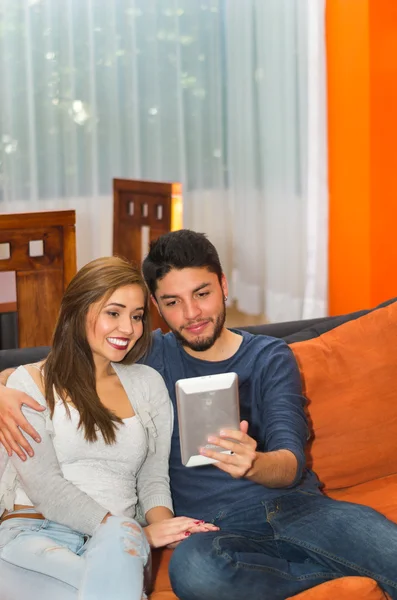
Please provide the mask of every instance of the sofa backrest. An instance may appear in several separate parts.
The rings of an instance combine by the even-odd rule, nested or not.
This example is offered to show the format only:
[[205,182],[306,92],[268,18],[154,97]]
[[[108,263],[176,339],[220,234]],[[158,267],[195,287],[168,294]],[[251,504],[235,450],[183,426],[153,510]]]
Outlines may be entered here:
[[388,306],[372,311],[356,320],[347,322],[313,339],[291,345],[299,366],[303,383],[303,390],[308,402],[308,414],[313,434],[308,447],[307,457],[309,466],[315,470],[327,489],[332,490],[357,485],[397,473],[396,447],[397,433],[397,354],[396,350],[397,330],[397,301]]
[[34,363],[43,360],[48,355],[50,348],[42,345],[41,347],[0,350],[0,372],[9,368],[15,368],[21,365]]
[[[307,452],[308,464],[318,473],[326,488],[331,489],[356,485],[375,478],[397,473],[397,463],[395,457],[395,442],[397,435],[397,356],[394,343],[397,338],[397,302],[394,298],[375,310],[306,322],[266,325],[249,329],[255,333],[276,335],[289,330],[285,339],[306,340],[291,342],[291,347],[296,357],[300,370],[305,394],[308,400],[308,417],[312,427],[312,435]],[[0,370],[43,359],[49,351],[47,347],[0,351]]]

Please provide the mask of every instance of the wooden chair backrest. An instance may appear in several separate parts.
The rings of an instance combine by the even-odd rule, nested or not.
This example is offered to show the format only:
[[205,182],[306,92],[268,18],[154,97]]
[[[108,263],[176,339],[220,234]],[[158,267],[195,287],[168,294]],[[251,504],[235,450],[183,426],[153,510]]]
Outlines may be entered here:
[[62,297],[66,287],[76,272],[75,213],[74,209],[64,211],[45,211],[33,213],[7,214],[0,215],[0,244],[9,244],[9,258],[0,259],[0,272],[15,271],[18,323],[18,338],[19,348],[50,345]]
[[[181,227],[182,207],[181,186],[177,183],[169,183],[133,180],[113,179],[114,210],[113,241],[113,253],[124,257],[140,265],[145,257],[150,242],[163,234]],[[151,312],[153,329],[160,327],[163,331],[167,331],[167,326],[153,305]]]

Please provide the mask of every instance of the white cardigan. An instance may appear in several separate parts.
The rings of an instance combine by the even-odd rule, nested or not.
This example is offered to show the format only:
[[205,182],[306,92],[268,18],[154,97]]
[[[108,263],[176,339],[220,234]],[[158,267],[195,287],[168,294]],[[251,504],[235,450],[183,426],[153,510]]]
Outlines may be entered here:
[[[8,460],[0,481],[0,509],[12,510],[15,499],[15,491],[20,485],[37,510],[50,520],[58,522],[90,536],[108,511],[112,513],[112,507],[101,503],[99,498],[95,499],[86,491],[81,490],[82,485],[72,483],[63,472],[60,458],[57,454],[53,439],[56,434],[56,429],[47,409],[41,413],[24,406],[23,411],[26,417],[42,438],[41,444],[37,444],[29,440],[34,445],[35,455],[23,462],[15,454]],[[130,400],[137,418],[145,434],[145,451],[146,457],[136,476],[136,488],[139,506],[132,510],[136,496],[131,492],[130,510],[126,516],[132,516],[144,523],[143,515],[156,506],[164,506],[172,510],[172,502],[169,486],[168,463],[173,422],[173,410],[163,378],[151,367],[139,364],[129,365],[112,364]],[[46,406],[45,398],[28,372],[24,367],[19,367],[8,379],[7,386],[24,392],[31,396],[42,405]],[[80,443],[81,431],[74,428],[70,431],[76,433],[76,438],[70,440],[70,444]],[[96,443],[86,443],[91,458],[96,455],[92,451]],[[125,449],[131,448],[131,440],[126,439],[124,430]],[[98,463],[101,458],[98,445]],[[124,448],[118,447],[117,452],[123,451]],[[121,435],[120,444],[124,443]]]

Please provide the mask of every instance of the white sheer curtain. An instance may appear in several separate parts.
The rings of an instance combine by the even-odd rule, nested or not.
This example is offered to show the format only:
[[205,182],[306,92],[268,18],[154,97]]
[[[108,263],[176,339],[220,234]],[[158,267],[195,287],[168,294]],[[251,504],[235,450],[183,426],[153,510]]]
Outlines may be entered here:
[[[258,0],[252,3],[252,11],[242,11],[239,0],[228,2],[226,33],[228,38],[228,135],[230,192],[233,196],[234,220],[234,270],[235,294],[242,311],[255,314],[263,310],[271,321],[326,315],[327,308],[327,216],[328,212],[326,130],[324,2],[320,0]],[[245,43],[232,43],[240,38]]]
[[77,242],[79,266],[94,257],[111,253],[112,217],[111,179],[117,177],[183,181],[185,226],[206,232],[218,248],[240,309],[251,314],[265,313],[271,321],[326,314],[326,267],[327,221],[324,14],[324,0],[127,0],[0,0],[0,213],[51,208],[75,208],[77,212]]

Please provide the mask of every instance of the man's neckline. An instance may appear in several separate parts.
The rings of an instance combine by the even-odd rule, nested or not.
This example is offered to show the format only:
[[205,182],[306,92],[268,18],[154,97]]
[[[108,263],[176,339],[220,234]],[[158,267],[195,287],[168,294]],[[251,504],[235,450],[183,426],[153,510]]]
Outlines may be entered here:
[[192,354],[186,351],[182,344],[174,338],[178,346],[184,357],[197,363],[198,362],[210,364],[220,363],[224,363],[229,361],[235,357],[239,352],[245,341],[245,336],[243,331],[228,329],[229,332],[240,338],[235,340],[236,344],[234,350],[231,354],[225,353],[223,358],[221,352],[218,353],[216,357],[212,358],[208,357],[207,351],[203,353],[198,353]]

